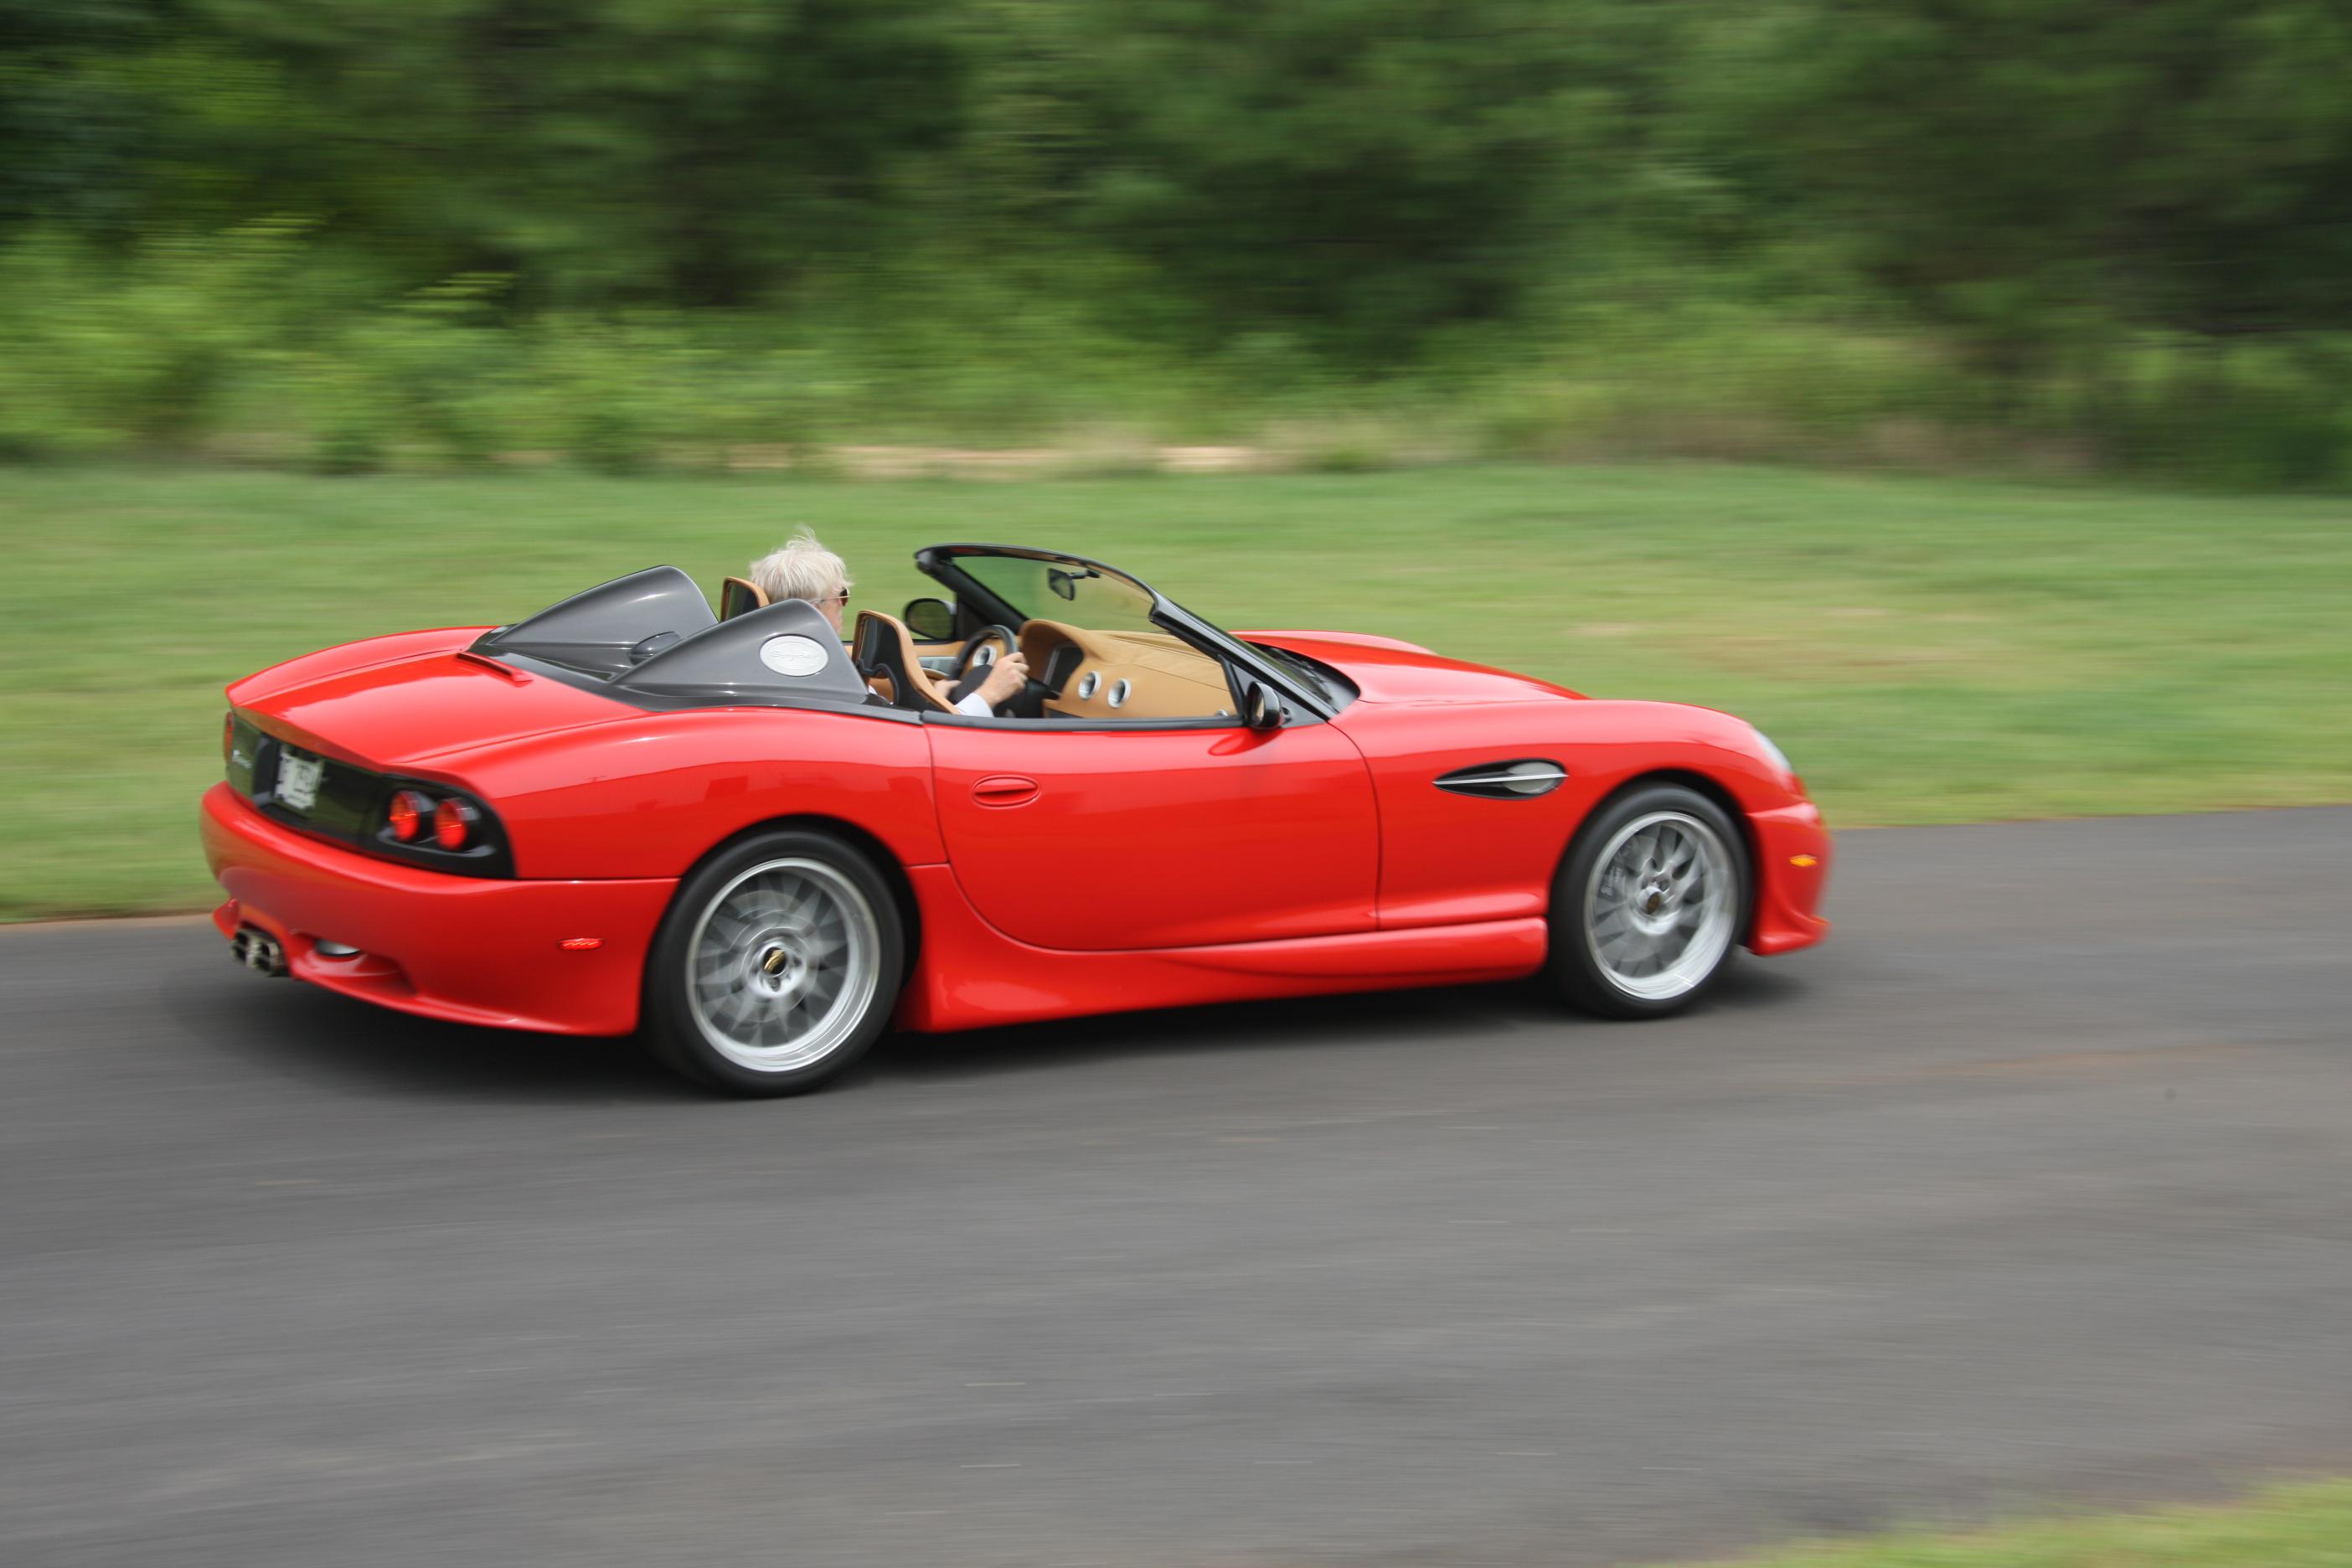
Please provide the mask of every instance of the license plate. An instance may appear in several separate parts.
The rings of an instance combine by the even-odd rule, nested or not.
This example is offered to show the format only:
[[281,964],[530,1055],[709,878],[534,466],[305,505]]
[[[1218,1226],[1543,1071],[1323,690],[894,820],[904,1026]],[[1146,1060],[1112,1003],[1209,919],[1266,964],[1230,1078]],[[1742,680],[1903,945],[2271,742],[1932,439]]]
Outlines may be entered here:
[[323,773],[323,759],[284,749],[280,753],[275,795],[278,803],[294,811],[307,813],[314,806]]

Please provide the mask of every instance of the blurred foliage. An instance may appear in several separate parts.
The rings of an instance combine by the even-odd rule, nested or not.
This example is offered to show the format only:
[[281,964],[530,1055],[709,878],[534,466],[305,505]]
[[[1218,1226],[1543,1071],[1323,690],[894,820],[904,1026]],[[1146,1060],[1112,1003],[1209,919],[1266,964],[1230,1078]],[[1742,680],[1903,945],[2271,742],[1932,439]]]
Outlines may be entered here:
[[1425,451],[1513,454],[1650,451],[2117,467],[2235,485],[2352,482],[2352,13],[2315,0],[125,0],[0,1],[0,451],[183,450],[351,470],[559,452],[609,469],[723,459],[730,450],[878,439],[1053,440],[1113,425],[1121,439],[1302,441],[1347,467]]

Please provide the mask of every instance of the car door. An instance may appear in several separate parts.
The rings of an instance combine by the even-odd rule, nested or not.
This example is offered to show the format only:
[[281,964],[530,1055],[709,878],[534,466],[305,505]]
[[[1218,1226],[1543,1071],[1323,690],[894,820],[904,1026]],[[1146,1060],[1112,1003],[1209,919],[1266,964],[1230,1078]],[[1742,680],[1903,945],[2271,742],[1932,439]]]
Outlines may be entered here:
[[1173,948],[1372,930],[1379,836],[1370,773],[1352,742],[1327,722],[1256,731],[1234,724],[1181,721],[1161,727],[936,719],[927,721],[942,834],[957,880],[983,919],[1007,935],[1041,947],[1085,952]]

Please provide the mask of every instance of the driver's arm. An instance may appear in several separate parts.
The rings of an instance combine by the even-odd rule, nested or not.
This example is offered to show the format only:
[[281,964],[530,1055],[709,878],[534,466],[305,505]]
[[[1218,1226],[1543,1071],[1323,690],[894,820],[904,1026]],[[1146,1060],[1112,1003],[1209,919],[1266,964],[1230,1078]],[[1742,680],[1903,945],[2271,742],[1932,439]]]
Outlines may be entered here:
[[959,713],[983,717],[993,716],[996,707],[1025,689],[1029,676],[1025,656],[1015,650],[995,661],[981,687],[957,702],[955,706]]

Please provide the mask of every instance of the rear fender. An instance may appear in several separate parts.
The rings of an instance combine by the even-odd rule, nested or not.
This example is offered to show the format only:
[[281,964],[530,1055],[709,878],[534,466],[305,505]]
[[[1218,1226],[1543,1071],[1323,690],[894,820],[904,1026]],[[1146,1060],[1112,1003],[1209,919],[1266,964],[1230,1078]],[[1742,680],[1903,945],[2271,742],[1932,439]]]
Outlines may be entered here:
[[507,829],[520,875],[529,878],[679,878],[718,846],[750,830],[784,821],[824,818],[867,837],[877,853],[902,867],[945,860],[933,799],[929,746],[921,726],[854,713],[749,708],[642,714],[625,721],[518,740],[436,760],[494,805]]

